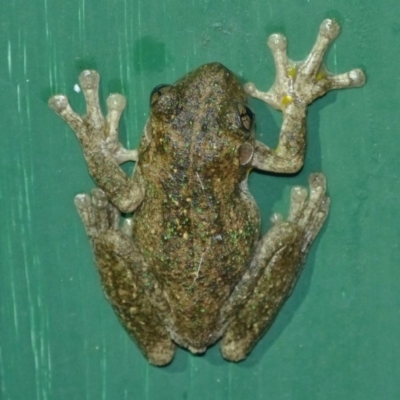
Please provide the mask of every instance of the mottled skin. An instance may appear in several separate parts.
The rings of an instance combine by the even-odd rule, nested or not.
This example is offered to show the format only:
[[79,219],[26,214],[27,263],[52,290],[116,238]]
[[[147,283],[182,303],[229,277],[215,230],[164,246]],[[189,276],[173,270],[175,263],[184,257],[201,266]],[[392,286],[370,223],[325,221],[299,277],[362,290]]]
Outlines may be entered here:
[[171,323],[167,327],[176,342],[196,352],[202,352],[219,337],[223,326],[220,316],[220,309],[247,268],[253,253],[255,243],[259,236],[259,213],[245,186],[249,164],[241,164],[238,155],[243,144],[254,146],[254,132],[252,128],[252,113],[246,106],[246,94],[234,75],[222,65],[216,63],[201,67],[172,86],[164,87],[154,92],[151,97],[151,115],[148,127],[151,132],[151,140],[145,135],[139,149],[139,158],[135,173],[141,175],[144,183],[144,198],[140,206],[136,209],[133,221],[133,236],[138,247],[144,251],[151,270],[162,287],[171,310]]
[[[316,98],[335,88],[362,86],[366,78],[359,69],[335,76],[328,73],[321,63],[327,47],[340,31],[337,22],[325,20],[314,47],[305,62],[295,63],[286,57],[286,39],[281,35],[272,35],[268,43],[275,58],[277,78],[269,92],[259,92],[251,83],[242,88],[233,73],[218,63],[204,65],[171,86],[159,86],[150,94],[151,113],[138,151],[125,150],[118,140],[118,122],[125,105],[125,98],[119,94],[109,95],[107,119],[102,116],[98,99],[99,75],[94,71],[84,71],[79,78],[87,103],[87,115],[82,117],[72,111],[65,96],[57,95],[50,99],[50,105],[75,131],[81,143],[90,173],[98,186],[90,195],[77,195],[75,202],[92,243],[105,292],[127,330],[139,345],[150,362],[157,365],[165,365],[173,359],[174,342],[196,353],[201,352],[222,337],[222,354],[228,360],[239,361],[247,355],[272,322],[277,312],[292,289],[310,246],[323,224],[329,209],[325,179],[322,174],[311,174],[309,199],[305,188],[295,187],[292,191],[291,207],[287,221],[277,215],[272,217],[273,227],[260,239],[260,219],[258,209],[247,187],[247,176],[252,168],[268,171],[294,173],[302,167],[305,149],[306,107]],[[283,111],[284,117],[278,148],[274,151],[255,139],[253,114],[246,104],[248,93]],[[132,177],[127,177],[118,165],[129,160],[137,161]],[[133,219],[126,219],[123,226],[119,227],[121,212],[133,212]]]

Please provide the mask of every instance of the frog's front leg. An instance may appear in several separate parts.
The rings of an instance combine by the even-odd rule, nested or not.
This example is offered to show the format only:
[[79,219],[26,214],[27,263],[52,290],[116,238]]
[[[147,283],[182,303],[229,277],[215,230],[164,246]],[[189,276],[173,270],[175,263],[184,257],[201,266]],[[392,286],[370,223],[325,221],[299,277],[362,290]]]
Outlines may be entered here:
[[143,187],[140,183],[140,172],[133,174],[132,178],[127,177],[119,165],[127,161],[137,161],[138,154],[136,150],[129,151],[122,146],[118,139],[118,124],[126,103],[124,96],[117,94],[111,94],[107,100],[108,113],[105,119],[100,108],[98,95],[99,85],[99,75],[96,71],[86,70],[80,74],[79,80],[86,100],[87,112],[85,116],[80,116],[72,110],[65,95],[56,95],[50,98],[49,103],[50,107],[67,122],[75,132],[81,144],[90,174],[99,187],[104,190],[110,200],[123,212],[130,212],[137,208],[143,198]]
[[362,86],[365,82],[365,76],[362,70],[356,69],[340,75],[333,75],[329,73],[322,63],[324,55],[330,43],[338,36],[340,29],[339,25],[333,20],[327,19],[321,24],[318,37],[314,46],[306,60],[302,62],[294,62],[287,57],[286,48],[286,38],[280,34],[274,34],[269,37],[268,44],[274,57],[276,69],[276,79],[271,89],[267,92],[261,92],[251,83],[246,84],[245,88],[248,94],[265,102],[275,108],[283,111],[283,123],[280,134],[279,143],[276,150],[271,149],[262,143],[257,141],[252,162],[252,167],[267,171],[289,173],[297,172],[303,165],[306,144],[306,116],[307,106],[317,98],[322,96],[330,90]]
[[144,354],[153,365],[166,365],[173,359],[175,347],[160,319],[168,317],[168,307],[162,293],[146,265],[145,261],[131,238],[129,222],[121,230],[119,226],[120,212],[109,203],[103,191],[97,188],[92,191],[92,196],[81,194],[75,197],[75,203],[92,244],[104,291],[107,297],[125,328],[130,335],[138,344]]
[[244,359],[264,333],[269,327],[284,301],[288,296],[298,276],[310,246],[325,221],[329,208],[329,198],[325,196],[326,186],[325,177],[321,174],[311,174],[310,179],[310,195],[307,201],[307,189],[298,186],[292,189],[290,214],[286,222],[279,215],[273,218],[274,225],[271,229],[260,241],[249,269],[233,292],[229,301],[222,311],[223,320],[230,321],[224,334],[221,345],[223,357],[234,362]]

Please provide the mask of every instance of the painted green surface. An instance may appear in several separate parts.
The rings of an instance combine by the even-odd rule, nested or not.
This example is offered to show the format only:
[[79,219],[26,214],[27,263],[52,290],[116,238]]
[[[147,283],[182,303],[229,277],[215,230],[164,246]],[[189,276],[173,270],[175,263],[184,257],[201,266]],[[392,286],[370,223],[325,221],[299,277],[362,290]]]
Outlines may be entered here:
[[[400,136],[399,21],[400,4],[397,0],[377,1],[256,0],[252,1],[114,0],[46,0],[34,1],[12,0],[0,5],[0,400],[95,399],[391,399],[400,398],[400,300],[399,155]],[[265,90],[273,83],[274,65],[264,41],[276,29],[288,35],[290,56],[295,59],[303,58],[311,47],[323,17],[335,16],[343,26],[342,34],[326,58],[333,73],[361,66],[367,70],[368,84],[365,88],[331,93],[313,105],[309,113],[309,148],[304,170],[296,176],[286,178],[255,173],[250,178],[250,188],[262,210],[264,232],[272,210],[286,212],[291,185],[306,183],[309,172],[321,170],[326,173],[333,207],[328,222],[311,253],[304,272],[294,292],[271,329],[246,361],[235,365],[222,360],[217,345],[199,358],[179,349],[172,365],[161,369],[149,366],[124,332],[102,294],[88,242],[72,201],[74,194],[91,190],[93,185],[87,173],[79,145],[70,129],[46,107],[49,94],[67,92],[74,107],[83,111],[82,95],[73,91],[79,71],[89,66],[101,72],[103,100],[110,91],[123,91],[129,103],[122,125],[122,138],[132,147],[137,145],[148,111],[148,96],[154,85],[175,81],[187,71],[209,61],[220,61],[246,80],[254,81]],[[258,138],[269,144],[276,143],[281,117],[258,102],[252,102],[258,117]]]

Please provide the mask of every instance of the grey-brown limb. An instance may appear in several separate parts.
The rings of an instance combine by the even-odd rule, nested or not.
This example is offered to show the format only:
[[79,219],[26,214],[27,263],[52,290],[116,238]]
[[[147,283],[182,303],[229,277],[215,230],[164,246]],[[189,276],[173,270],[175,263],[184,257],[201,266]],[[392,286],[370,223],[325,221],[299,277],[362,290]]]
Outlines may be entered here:
[[107,101],[108,113],[105,119],[101,110],[98,97],[99,85],[99,75],[96,71],[86,70],[80,74],[79,80],[86,100],[87,112],[85,116],[81,116],[73,111],[65,95],[56,95],[50,98],[49,105],[60,117],[64,119],[75,132],[81,144],[90,174],[98,186],[104,190],[111,202],[117,206],[120,211],[125,212],[134,211],[144,198],[144,190],[139,173],[133,174],[131,178],[127,177],[119,165],[127,161],[137,161],[138,154],[136,150],[126,150],[118,140],[118,124],[126,103],[124,96],[117,94],[111,94]]
[[290,212],[287,221],[283,221],[282,217],[275,215],[273,219],[274,225],[268,233],[260,240],[251,266],[233,292],[229,301],[222,311],[222,316],[230,321],[222,339],[221,348],[224,358],[233,361],[239,361],[244,359],[271,324],[283,303],[289,295],[301,269],[311,244],[320,230],[328,214],[330,201],[325,195],[326,189],[325,177],[321,174],[311,174],[310,179],[310,195],[307,201],[307,189],[300,187],[294,187],[292,191]]
[[[139,346],[144,354],[152,364],[161,366],[170,363],[174,355],[175,347],[166,329],[160,321],[159,314],[149,299],[153,301],[160,309],[165,301],[161,293],[157,293],[157,286],[146,269],[143,258],[131,239],[124,232],[128,232],[129,228],[125,227],[123,232],[119,227],[120,212],[108,202],[104,193],[99,189],[94,189],[91,196],[82,193],[75,198],[75,203],[92,244],[104,291],[107,297],[126,330]],[[150,290],[150,294],[146,292],[145,288]]]
[[338,75],[330,74],[323,64],[323,57],[331,42],[338,36],[340,29],[339,25],[334,20],[328,19],[322,22],[316,42],[306,60],[300,62],[296,62],[289,59],[286,52],[287,43],[285,37],[280,34],[274,34],[269,37],[268,44],[274,57],[276,70],[276,78],[274,84],[268,92],[258,91],[252,82],[245,85],[246,92],[251,96],[261,100],[275,108],[283,112],[283,124],[281,129],[278,147],[274,150],[262,143],[257,141],[251,167],[266,171],[286,173],[295,173],[302,167],[303,163],[306,145],[306,116],[307,106],[319,97],[334,89],[357,87],[364,85],[365,81],[365,76],[362,70],[357,69]]

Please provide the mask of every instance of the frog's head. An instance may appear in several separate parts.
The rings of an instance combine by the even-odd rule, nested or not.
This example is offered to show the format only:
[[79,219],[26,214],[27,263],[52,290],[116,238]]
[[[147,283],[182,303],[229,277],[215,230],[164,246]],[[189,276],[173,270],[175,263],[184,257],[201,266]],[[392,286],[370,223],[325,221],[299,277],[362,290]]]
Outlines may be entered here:
[[[232,164],[232,160],[236,159],[238,168],[249,165],[252,157],[255,137],[254,128],[254,114],[248,106],[246,93],[235,75],[220,63],[210,63],[203,66],[185,76],[173,85],[159,85],[152,92],[150,97],[151,115],[147,130],[147,134],[154,145],[154,150],[160,154],[163,151],[172,156],[178,152],[181,160],[188,160],[190,151],[192,158],[198,156],[199,160],[193,160],[197,164],[212,165],[228,162]],[[193,152],[194,147],[197,151]]]

